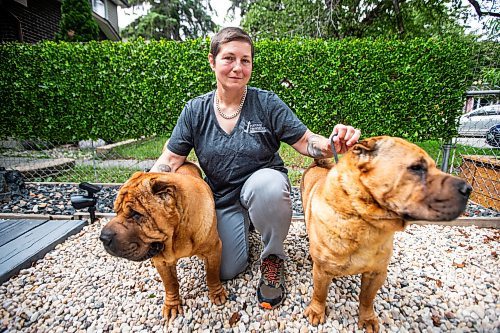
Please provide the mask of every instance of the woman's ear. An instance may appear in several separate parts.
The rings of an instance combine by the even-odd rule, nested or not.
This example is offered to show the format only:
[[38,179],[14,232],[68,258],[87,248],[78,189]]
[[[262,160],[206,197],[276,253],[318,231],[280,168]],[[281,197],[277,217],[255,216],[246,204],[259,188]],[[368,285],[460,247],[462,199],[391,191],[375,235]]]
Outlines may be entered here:
[[210,65],[210,67],[213,69],[211,70],[215,70],[215,57],[210,53],[209,52],[208,58]]

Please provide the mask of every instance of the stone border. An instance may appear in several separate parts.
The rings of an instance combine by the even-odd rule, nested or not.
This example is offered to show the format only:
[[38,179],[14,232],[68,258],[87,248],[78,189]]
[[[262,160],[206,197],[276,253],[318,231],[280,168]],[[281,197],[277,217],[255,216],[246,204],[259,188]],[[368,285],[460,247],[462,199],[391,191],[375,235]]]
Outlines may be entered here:
[[[491,228],[500,229],[500,218],[496,217],[460,217],[451,221],[430,222],[432,221],[413,221],[408,224],[425,225],[461,226],[474,226],[482,228]],[[0,219],[40,219],[63,220],[90,220],[90,214],[87,212],[78,212],[73,215],[60,215],[38,214],[24,214],[4,213],[0,213]],[[114,213],[105,213],[95,212],[96,218],[112,218],[117,215]],[[304,223],[304,216],[292,216],[292,222],[300,222]]]
[[[496,217],[460,217],[456,219],[451,221],[440,221],[436,222],[428,221],[412,221],[407,224],[426,225],[431,225],[454,226],[474,226],[482,228],[491,228],[500,229],[500,218]],[[292,216],[292,222],[304,222],[304,216]]]
[[102,146],[96,148],[96,153],[99,154],[106,154],[108,153],[115,148],[122,146],[128,145],[139,141],[141,141],[145,138],[140,138],[142,139],[131,139],[110,144]]

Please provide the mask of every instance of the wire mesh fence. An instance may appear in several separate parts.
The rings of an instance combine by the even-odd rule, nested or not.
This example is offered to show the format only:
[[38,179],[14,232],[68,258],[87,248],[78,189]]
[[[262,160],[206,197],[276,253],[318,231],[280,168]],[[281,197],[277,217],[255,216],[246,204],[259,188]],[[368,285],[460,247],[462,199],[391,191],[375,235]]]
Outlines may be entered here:
[[500,90],[477,90],[467,92],[467,100],[464,115],[459,119],[458,137],[454,138],[452,144],[455,148],[451,157],[451,164],[450,171],[466,179],[473,187],[471,200],[486,207],[500,211],[500,161],[499,157],[500,147]]
[[0,142],[0,166],[8,170],[19,170],[26,181],[41,182],[77,182],[84,181],[100,183],[123,183],[133,172],[149,170],[161,153],[163,144],[165,139],[156,137],[147,139],[135,139],[122,142],[107,144],[101,140],[95,141],[89,140],[76,143],[57,145],[48,141],[25,140],[9,140]]
[[[124,183],[135,171],[148,171],[160,155],[167,137],[152,137],[107,144],[101,140],[95,141],[88,140],[70,144],[55,144],[47,141],[27,140],[9,140],[0,142],[0,168],[20,171],[25,181],[38,182],[80,182],[85,181],[95,183]],[[474,202],[488,208],[500,211],[500,103],[475,108],[460,119],[459,135],[449,142],[433,141],[417,143],[433,157],[442,169],[466,179],[473,187],[473,194],[471,198]],[[307,161],[298,161],[289,156],[285,159],[291,172],[292,183],[298,185],[301,171],[307,166]],[[192,154],[187,158],[196,162],[196,156]]]

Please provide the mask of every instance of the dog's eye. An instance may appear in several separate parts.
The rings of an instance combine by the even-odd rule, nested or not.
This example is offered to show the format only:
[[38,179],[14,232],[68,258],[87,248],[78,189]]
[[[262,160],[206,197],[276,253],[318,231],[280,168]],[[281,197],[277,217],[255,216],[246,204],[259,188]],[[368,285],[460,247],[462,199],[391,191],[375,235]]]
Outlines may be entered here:
[[142,217],[142,215],[135,211],[131,211],[130,216],[131,217],[138,222]]
[[415,165],[411,165],[408,169],[413,172],[418,174],[425,173],[427,171],[425,166],[422,164],[413,164]]

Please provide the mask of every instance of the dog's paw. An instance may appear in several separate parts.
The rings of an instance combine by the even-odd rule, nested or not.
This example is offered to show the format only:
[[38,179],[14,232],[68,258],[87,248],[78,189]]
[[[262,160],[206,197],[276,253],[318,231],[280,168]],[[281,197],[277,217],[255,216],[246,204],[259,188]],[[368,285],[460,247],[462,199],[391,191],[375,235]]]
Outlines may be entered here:
[[372,317],[364,318],[360,318],[358,324],[358,328],[361,329],[364,327],[367,333],[375,333],[379,332],[379,325],[378,320],[376,316],[370,316]]
[[171,301],[169,302],[165,301],[165,302],[162,309],[162,314],[164,318],[167,322],[170,322],[174,320],[177,316],[177,315],[181,315],[183,312],[180,302],[181,301]]
[[220,289],[214,292],[209,292],[209,296],[210,300],[213,304],[220,305],[224,304],[226,302],[227,298],[227,294],[225,290],[221,284]]
[[316,326],[325,322],[325,310],[323,309],[320,311],[314,310],[312,305],[310,304],[306,309],[304,313],[310,323],[314,326]]

